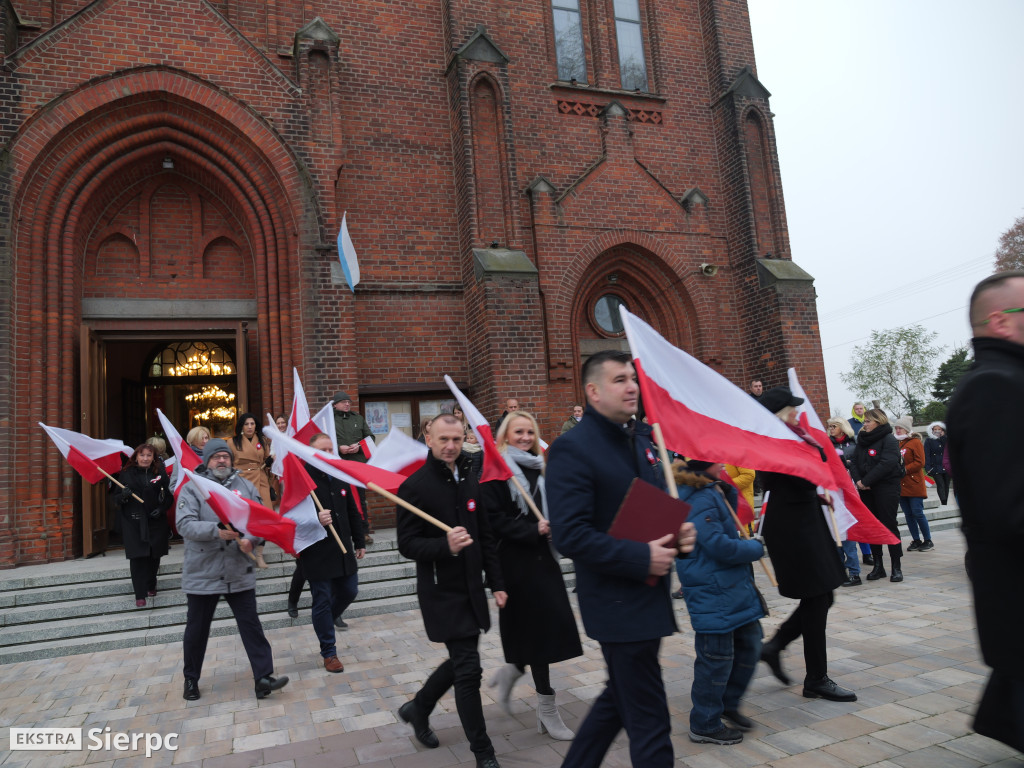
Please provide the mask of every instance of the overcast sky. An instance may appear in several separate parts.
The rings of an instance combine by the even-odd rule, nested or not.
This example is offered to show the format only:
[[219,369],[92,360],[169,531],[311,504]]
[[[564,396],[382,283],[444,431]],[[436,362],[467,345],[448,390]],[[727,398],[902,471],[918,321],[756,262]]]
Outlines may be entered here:
[[793,259],[814,277],[831,409],[847,413],[855,397],[838,375],[849,369],[854,346],[863,345],[871,331],[919,323],[937,332],[943,361],[955,346],[967,343],[966,303],[974,283],[991,273],[998,238],[1024,211],[1024,100],[1018,95],[1024,67],[1024,2],[1020,0],[982,0],[977,3],[906,0],[748,0],[759,80],[770,92]]

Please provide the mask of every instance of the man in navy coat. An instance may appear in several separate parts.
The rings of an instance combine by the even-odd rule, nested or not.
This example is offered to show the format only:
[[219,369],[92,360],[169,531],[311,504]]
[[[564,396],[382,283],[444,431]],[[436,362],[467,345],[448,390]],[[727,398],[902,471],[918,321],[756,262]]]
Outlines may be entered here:
[[[660,639],[677,631],[670,591],[670,571],[677,556],[692,551],[697,537],[692,523],[684,524],[679,532],[648,543],[618,540],[606,534],[634,478],[638,477],[664,489],[665,482],[648,426],[634,421],[640,393],[629,354],[610,350],[590,356],[581,371],[588,405],[580,425],[556,440],[549,449],[546,482],[554,543],[559,551],[574,560],[580,610],[586,634],[600,643],[608,669],[608,682],[581,726],[562,766],[598,767],[616,735],[624,727],[629,737],[632,765],[647,768],[669,768],[675,759],[670,738],[671,724],[659,660]],[[659,577],[655,587],[645,583],[649,576]]]

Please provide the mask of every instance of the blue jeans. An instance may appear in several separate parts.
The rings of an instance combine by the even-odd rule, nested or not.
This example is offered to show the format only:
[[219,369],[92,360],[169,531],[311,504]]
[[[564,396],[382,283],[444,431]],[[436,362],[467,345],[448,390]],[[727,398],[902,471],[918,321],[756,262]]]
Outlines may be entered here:
[[695,633],[695,647],[694,678],[691,690],[690,730],[698,734],[712,734],[722,727],[721,718],[723,711],[738,711],[740,701],[754,673],[760,657],[763,633],[759,621],[753,621],[731,632],[720,634]]
[[913,540],[918,542],[922,541],[921,534],[926,541],[931,539],[930,528],[923,509],[923,498],[913,497],[900,497],[900,506],[905,515],[908,528]]
[[358,592],[358,573],[323,581],[310,580],[309,585],[312,601],[311,615],[313,626],[321,646],[321,654],[324,659],[337,655],[334,618],[341,615],[354,600]]
[[844,541],[840,551],[847,569],[851,577],[859,576],[860,572],[860,560],[858,552],[858,543],[850,540]]

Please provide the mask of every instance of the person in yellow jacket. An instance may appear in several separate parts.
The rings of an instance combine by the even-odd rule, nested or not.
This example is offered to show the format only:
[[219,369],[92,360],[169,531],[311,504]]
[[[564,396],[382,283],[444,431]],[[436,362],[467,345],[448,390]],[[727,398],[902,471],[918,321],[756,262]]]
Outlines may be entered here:
[[753,488],[755,476],[755,470],[743,468],[726,464],[725,469],[740,493],[754,510],[754,495]]

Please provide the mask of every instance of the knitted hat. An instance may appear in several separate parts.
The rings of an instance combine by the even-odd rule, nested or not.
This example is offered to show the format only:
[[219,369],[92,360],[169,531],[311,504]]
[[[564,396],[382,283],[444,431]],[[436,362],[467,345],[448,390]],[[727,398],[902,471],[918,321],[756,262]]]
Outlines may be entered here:
[[208,464],[210,459],[217,453],[223,452],[227,453],[231,456],[233,465],[233,454],[227,442],[220,438],[213,438],[207,442],[203,449],[203,463]]
[[913,420],[911,416],[905,416],[898,419],[893,422],[893,429],[899,427],[906,431],[909,435],[913,433]]
[[346,400],[351,401],[352,399],[348,393],[344,391],[338,391],[333,397],[332,402],[335,404]]

